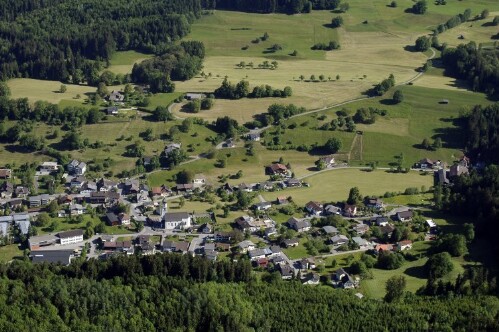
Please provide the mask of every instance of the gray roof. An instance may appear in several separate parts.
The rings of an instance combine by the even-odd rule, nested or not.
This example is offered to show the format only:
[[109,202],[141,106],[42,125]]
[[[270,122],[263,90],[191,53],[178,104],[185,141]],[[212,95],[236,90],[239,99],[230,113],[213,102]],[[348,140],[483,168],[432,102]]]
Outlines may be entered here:
[[364,239],[360,237],[352,237],[352,240],[360,246],[364,246],[368,244],[368,242]]
[[83,236],[84,233],[83,230],[79,229],[75,229],[77,230],[73,230],[62,232],[61,232],[58,234],[60,239],[64,238],[68,238],[76,236]]
[[33,263],[41,263],[45,262],[50,263],[60,263],[66,265],[70,264],[71,257],[73,254],[73,250],[40,250],[38,251],[31,251],[31,255]]
[[16,225],[17,225],[21,232],[21,233],[25,235],[29,233],[30,221],[28,220],[18,220],[20,221],[16,221]]
[[11,216],[0,216],[0,222],[11,222],[13,221],[13,217]]
[[8,229],[10,224],[5,222],[0,222],[0,235],[5,236],[9,235],[8,234]]
[[324,230],[327,234],[338,233],[338,231],[336,227],[332,226],[324,226],[323,228]]
[[260,256],[265,256],[266,252],[264,249],[255,249],[250,251],[249,251],[248,255],[249,253],[250,258],[252,258]]
[[348,237],[347,237],[344,235],[336,235],[331,238],[331,242],[335,243],[337,242],[344,241],[348,242]]
[[165,222],[171,222],[182,221],[180,220],[185,219],[189,218],[190,214],[187,212],[170,212],[165,214],[164,219]]

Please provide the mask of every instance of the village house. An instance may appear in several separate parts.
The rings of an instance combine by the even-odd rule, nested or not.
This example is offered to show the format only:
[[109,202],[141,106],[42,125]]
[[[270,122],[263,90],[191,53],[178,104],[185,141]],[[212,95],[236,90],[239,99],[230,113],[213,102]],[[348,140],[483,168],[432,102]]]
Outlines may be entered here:
[[112,102],[123,102],[125,97],[123,93],[120,91],[113,90],[110,94],[108,98],[109,101]]
[[190,184],[177,184],[175,188],[175,189],[179,195],[182,194],[188,194],[193,192],[194,188],[193,184],[189,183]]
[[240,242],[238,245],[239,248],[241,253],[247,253],[247,252],[255,249],[256,247],[256,246],[252,241],[247,240]]
[[67,170],[70,175],[82,175],[86,172],[87,168],[87,167],[86,163],[78,161],[79,160],[72,160],[67,166]]
[[204,234],[211,234],[213,231],[213,226],[207,223],[205,223],[199,227],[199,232],[203,233]]
[[341,235],[336,235],[330,238],[330,242],[335,246],[340,246],[346,244],[348,244],[349,240],[347,236],[343,235],[339,234]]
[[379,198],[374,197],[372,198],[367,198],[365,202],[365,205],[370,208],[377,209],[382,209],[384,208],[384,204],[382,200]]
[[265,211],[271,208],[272,206],[273,205],[269,202],[259,202],[257,203],[256,203],[252,206],[258,211]]
[[286,248],[295,247],[299,245],[299,240],[295,238],[293,239],[285,239],[282,243]]
[[368,247],[369,243],[368,241],[358,236],[356,237],[352,237],[352,241],[356,243],[361,249]]
[[389,224],[384,225],[379,228],[381,234],[387,237],[391,237],[392,234],[395,229],[395,227]]
[[126,225],[124,226],[130,225],[131,221],[131,219],[129,215],[125,213],[121,213],[118,215],[118,219],[120,223],[120,225]]
[[302,284],[307,285],[318,285],[320,282],[320,276],[318,273],[310,272],[311,273],[307,273],[302,279]]
[[412,249],[412,241],[408,240],[405,240],[397,242],[396,247],[396,249],[401,251],[406,250]]
[[357,224],[352,227],[352,228],[358,235],[362,235],[369,231],[369,226],[365,224]]
[[331,283],[332,283],[334,287],[339,288],[350,289],[355,288],[356,284],[355,280],[342,268],[341,268],[337,270],[331,275]]
[[43,162],[40,166],[39,168],[40,172],[44,173],[49,174],[53,172],[57,172],[59,168],[59,166],[57,162]]
[[215,241],[220,242],[229,242],[231,239],[232,238],[232,234],[228,232],[224,232],[218,231],[214,234]]
[[163,216],[164,229],[169,230],[185,230],[191,227],[192,223],[192,217],[190,213],[186,212],[168,212]]
[[151,194],[152,198],[161,197],[167,197],[171,195],[172,193],[172,192],[167,186],[163,185],[159,187],[152,187],[151,190]]
[[393,251],[393,245],[391,244],[377,244],[374,250],[378,253],[382,252],[383,251]]
[[289,280],[293,278],[294,274],[294,270],[291,266],[283,264],[279,264],[278,267],[279,270],[281,274],[282,279],[287,280]]
[[267,174],[272,175],[286,176],[288,173],[288,168],[284,165],[279,163],[275,163],[266,167],[267,173]]
[[251,185],[247,185],[246,183],[242,183],[238,186],[238,190],[246,192],[252,192],[253,190],[253,186]]
[[12,176],[12,170],[10,169],[0,168],[0,179],[10,179]]
[[470,173],[469,172],[469,170],[467,166],[464,166],[460,164],[455,164],[451,166],[449,172],[449,178],[458,177],[462,175]]
[[357,212],[357,206],[353,205],[345,204],[343,211],[343,215],[346,217],[351,217],[349,218],[356,216]]
[[250,133],[246,135],[246,138],[251,141],[260,141],[260,134],[256,132],[252,133]]
[[0,184],[0,198],[4,198],[7,199],[12,198],[14,191],[14,186],[12,183],[8,182],[4,182],[1,186]]
[[85,213],[86,213],[86,209],[83,205],[79,204],[73,204],[71,205],[70,206],[70,215],[73,216],[77,215],[81,215]]
[[301,187],[302,184],[300,180],[292,178],[287,180],[286,181],[286,186],[290,188],[297,187]]
[[306,232],[310,230],[311,226],[310,222],[308,220],[302,219],[298,219],[294,217],[291,217],[287,222],[289,228],[293,229],[298,232]]
[[107,115],[111,115],[114,116],[119,114],[119,108],[116,106],[111,106],[106,108],[105,107],[105,112]]
[[195,100],[200,100],[206,98],[206,95],[201,93],[186,93],[184,98],[190,101]]
[[108,225],[113,226],[115,226],[119,225],[119,219],[117,215],[113,212],[109,212],[105,214],[107,215],[106,216]]
[[264,234],[265,238],[269,239],[271,236],[275,235],[279,234],[278,233],[275,227],[268,227],[264,229]]
[[444,186],[449,185],[450,183],[450,181],[447,175],[448,174],[447,170],[443,169],[439,169],[436,173],[435,171],[434,176],[435,183],[436,185],[440,184]]
[[267,257],[266,256],[271,254],[270,250],[267,247],[266,249],[260,248],[255,248],[257,249],[249,250],[248,251],[248,255],[251,261],[254,261],[263,258]]
[[328,216],[331,215],[341,215],[342,211],[343,210],[339,207],[329,204],[324,209],[324,214]]
[[116,182],[102,178],[101,177],[97,183],[98,190],[102,192],[113,191],[111,190],[117,189],[118,184]]
[[324,226],[323,229],[326,234],[331,235],[335,235],[339,233],[338,229],[336,227],[332,226],[327,225],[329,226]]
[[315,216],[319,216],[322,214],[323,210],[323,204],[319,202],[313,201],[309,201],[305,206],[305,210],[311,215]]
[[167,145],[166,146],[164,150],[165,155],[167,156],[172,152],[176,150],[181,149],[182,145],[181,143],[171,143]]
[[289,202],[288,197],[284,196],[279,196],[276,201],[278,205],[284,205],[289,204]]
[[162,251],[165,252],[177,252],[182,253],[184,254],[188,252],[189,244],[190,246],[189,242],[183,241],[177,241],[167,240],[166,237],[162,244]]
[[412,210],[408,210],[406,211],[402,211],[397,213],[396,216],[398,221],[403,222],[407,222],[412,220],[413,216],[413,212]]
[[71,178],[69,186],[75,188],[81,188],[86,182],[87,181],[85,177],[83,176],[77,176]]
[[240,217],[235,220],[235,222],[238,228],[243,232],[248,231],[252,233],[258,231],[260,228],[265,227],[265,223],[255,220],[255,218],[246,215]]
[[26,198],[29,196],[30,192],[28,187],[21,186],[17,186],[15,190],[14,191],[14,195],[18,198]]
[[326,156],[319,159],[318,162],[320,162],[324,163],[325,167],[327,168],[331,167],[335,164],[335,160],[334,156]]

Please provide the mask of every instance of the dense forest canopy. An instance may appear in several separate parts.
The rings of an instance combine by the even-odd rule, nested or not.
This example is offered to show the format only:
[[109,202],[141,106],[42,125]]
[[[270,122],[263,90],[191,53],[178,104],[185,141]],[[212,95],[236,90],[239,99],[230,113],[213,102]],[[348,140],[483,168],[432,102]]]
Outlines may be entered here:
[[464,45],[460,45],[456,48],[445,48],[442,53],[442,60],[447,72],[453,76],[467,80],[471,85],[473,90],[478,91],[482,91],[492,96],[499,96],[499,50],[494,50],[482,48],[478,48],[474,41]]
[[141,257],[121,257],[105,261],[76,262],[71,266],[34,265],[22,261],[0,266],[0,330],[61,331],[153,331],[158,330],[185,331],[247,331],[251,330],[274,331],[316,331],[339,330],[359,331],[414,330],[497,330],[497,315],[499,311],[499,301],[494,297],[476,296],[439,298],[408,296],[401,302],[390,304],[377,300],[359,299],[349,292],[339,291],[323,286],[307,287],[298,282],[282,282],[279,274],[269,275],[266,281],[248,280],[249,262],[211,262],[205,259],[173,254]]
[[96,59],[107,63],[115,50],[137,50],[161,54],[175,41],[185,36],[190,30],[190,22],[201,14],[201,0],[111,0],[105,1],[95,0],[37,1],[33,0],[15,1],[3,1],[0,5],[0,80],[16,77],[26,77],[58,80],[75,83],[86,81],[93,85],[97,82],[100,66]]
[[473,159],[479,161],[499,164],[499,103],[485,107],[479,106],[475,106],[466,120],[465,131],[467,139],[466,144],[466,150],[469,156]]
[[340,0],[311,0],[313,1],[305,0],[203,0],[203,8],[210,9],[220,9],[262,13],[276,13],[276,12],[292,14],[301,13],[307,13],[311,11],[311,9],[335,9],[340,5]]

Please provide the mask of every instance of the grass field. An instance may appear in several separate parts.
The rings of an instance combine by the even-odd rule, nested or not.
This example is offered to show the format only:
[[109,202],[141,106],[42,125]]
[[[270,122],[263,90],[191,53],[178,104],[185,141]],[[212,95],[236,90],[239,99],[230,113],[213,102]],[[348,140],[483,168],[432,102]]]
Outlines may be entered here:
[[1,263],[5,263],[9,262],[14,259],[23,257],[23,251],[19,249],[19,245],[17,244],[10,244],[12,245],[8,245],[0,247],[0,261]]
[[[440,43],[446,43],[450,46],[454,47],[460,44],[466,43],[473,41],[477,44],[485,44],[483,45],[493,44],[494,40],[490,38],[496,34],[498,29],[497,26],[493,26],[491,23],[495,16],[499,16],[499,4],[496,3],[495,7],[488,7],[490,11],[489,17],[483,20],[472,21],[464,23],[452,29],[446,31],[438,36]],[[459,39],[460,35],[464,37],[464,39]],[[491,10],[493,9],[497,10],[494,12]]]
[[130,74],[132,70],[134,64],[140,62],[153,56],[149,54],[140,53],[135,51],[122,51],[114,53],[110,61],[110,66],[106,69],[116,74]]
[[283,193],[266,193],[262,194],[265,199],[270,201],[275,200],[276,196],[285,194],[291,196],[298,205],[303,205],[312,200],[327,202],[333,202],[347,200],[350,188],[357,186],[363,196],[370,195],[382,195],[388,191],[403,191],[409,187],[415,187],[419,188],[424,185],[428,188],[432,185],[434,179],[430,176],[422,176],[417,172],[412,172],[405,174],[394,174],[379,170],[372,172],[367,172],[357,169],[337,169],[310,176],[304,180],[310,184],[310,187],[304,187],[285,190]]
[[88,93],[93,93],[97,90],[95,88],[83,85],[64,84],[68,87],[66,93],[59,93],[59,90],[62,83],[58,81],[48,81],[23,78],[21,79],[10,79],[7,83],[11,91],[11,98],[23,98],[27,97],[32,103],[39,100],[42,100],[57,104],[63,100],[78,101],[74,98],[79,94],[82,102]]

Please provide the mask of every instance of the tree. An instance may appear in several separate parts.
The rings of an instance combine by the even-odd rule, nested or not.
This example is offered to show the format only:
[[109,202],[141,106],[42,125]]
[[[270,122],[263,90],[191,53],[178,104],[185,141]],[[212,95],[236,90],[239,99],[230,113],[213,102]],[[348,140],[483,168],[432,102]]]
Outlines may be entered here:
[[0,97],[10,97],[11,92],[10,89],[6,83],[7,82],[0,81]]
[[427,150],[431,150],[431,146],[430,142],[428,138],[424,138],[421,144],[422,148],[426,149]]
[[212,108],[214,103],[214,99],[212,98],[203,98],[201,102],[201,109],[204,110],[208,110]]
[[442,141],[440,137],[437,137],[434,142],[432,146],[434,150],[436,150],[442,148]]
[[432,255],[425,264],[425,268],[430,278],[441,278],[443,277],[453,270],[454,266],[450,254],[447,252],[443,252]]
[[185,184],[192,183],[192,182],[194,179],[194,173],[190,170],[183,170],[179,172],[178,172],[176,176],[176,183],[181,184]]
[[135,220],[134,218],[133,223],[136,229],[136,232],[141,232],[143,230],[144,226],[144,222],[141,220]]
[[431,40],[429,37],[425,36],[422,36],[418,37],[415,43],[415,47],[416,51],[418,51],[423,52],[428,50],[431,46]]
[[166,121],[174,119],[166,106],[158,106],[154,111],[154,116],[157,121]]
[[36,226],[41,227],[46,227],[49,223],[51,219],[48,213],[44,212],[43,212],[39,214],[36,221]]
[[62,84],[59,89],[59,93],[65,93],[67,90],[67,86],[63,84]]
[[400,103],[404,100],[404,96],[401,90],[396,90],[393,95],[393,99],[396,104]]
[[352,205],[356,205],[361,203],[363,199],[358,187],[354,187],[350,189],[349,194],[347,201],[347,204]]
[[485,9],[481,12],[480,17],[482,19],[486,19],[489,15],[489,10],[487,9]]
[[[494,26],[499,26],[499,16],[495,16],[492,23]],[[1,92],[0,95],[1,97]]]
[[396,1],[392,1],[390,4],[390,7],[395,8],[397,7],[397,2]]
[[239,209],[243,210],[247,208],[251,204],[252,198],[252,196],[248,193],[244,191],[240,190],[236,192],[236,201],[237,199],[236,205]]
[[414,4],[412,8],[412,12],[415,14],[425,14],[427,10],[427,4],[426,0],[420,0]]
[[341,149],[342,145],[342,141],[339,139],[335,137],[334,137],[327,140],[324,146],[324,148],[327,152],[332,154],[336,153]]
[[70,150],[76,150],[80,149],[84,147],[84,143],[79,133],[75,131],[71,131],[64,135],[64,136],[61,142],[62,145],[65,149]]
[[183,106],[183,108],[186,112],[191,113],[199,113],[199,112],[201,108],[201,101],[198,99],[190,101],[188,103]]
[[140,141],[135,141],[135,143],[130,145],[126,147],[126,155],[130,157],[136,157],[138,158],[142,157],[145,152],[145,148]]
[[310,77],[310,81],[314,82],[316,79],[315,75],[313,73]]
[[336,16],[338,17],[334,17],[331,22],[331,27],[333,28],[337,28],[342,26],[343,24],[343,18],[340,16]]
[[468,242],[472,242],[474,240],[475,236],[475,234],[474,225],[470,223],[465,223],[463,226],[463,233],[465,237]]
[[104,82],[100,82],[98,85],[97,92],[98,95],[103,98],[109,94],[108,88],[107,87]]
[[385,288],[386,290],[386,294],[384,298],[385,302],[393,302],[397,301],[402,298],[404,291],[406,287],[406,280],[404,276],[400,275],[396,275],[391,277],[387,280]]
[[339,10],[344,13],[348,11],[350,7],[349,5],[350,4],[346,2],[342,2],[339,7]]
[[305,78],[304,75],[300,75],[299,77],[302,82]]
[[445,234],[442,238],[438,239],[436,247],[438,251],[443,252],[445,251],[450,253],[453,257],[457,257],[461,256],[465,253],[467,249],[465,236],[460,234]]

